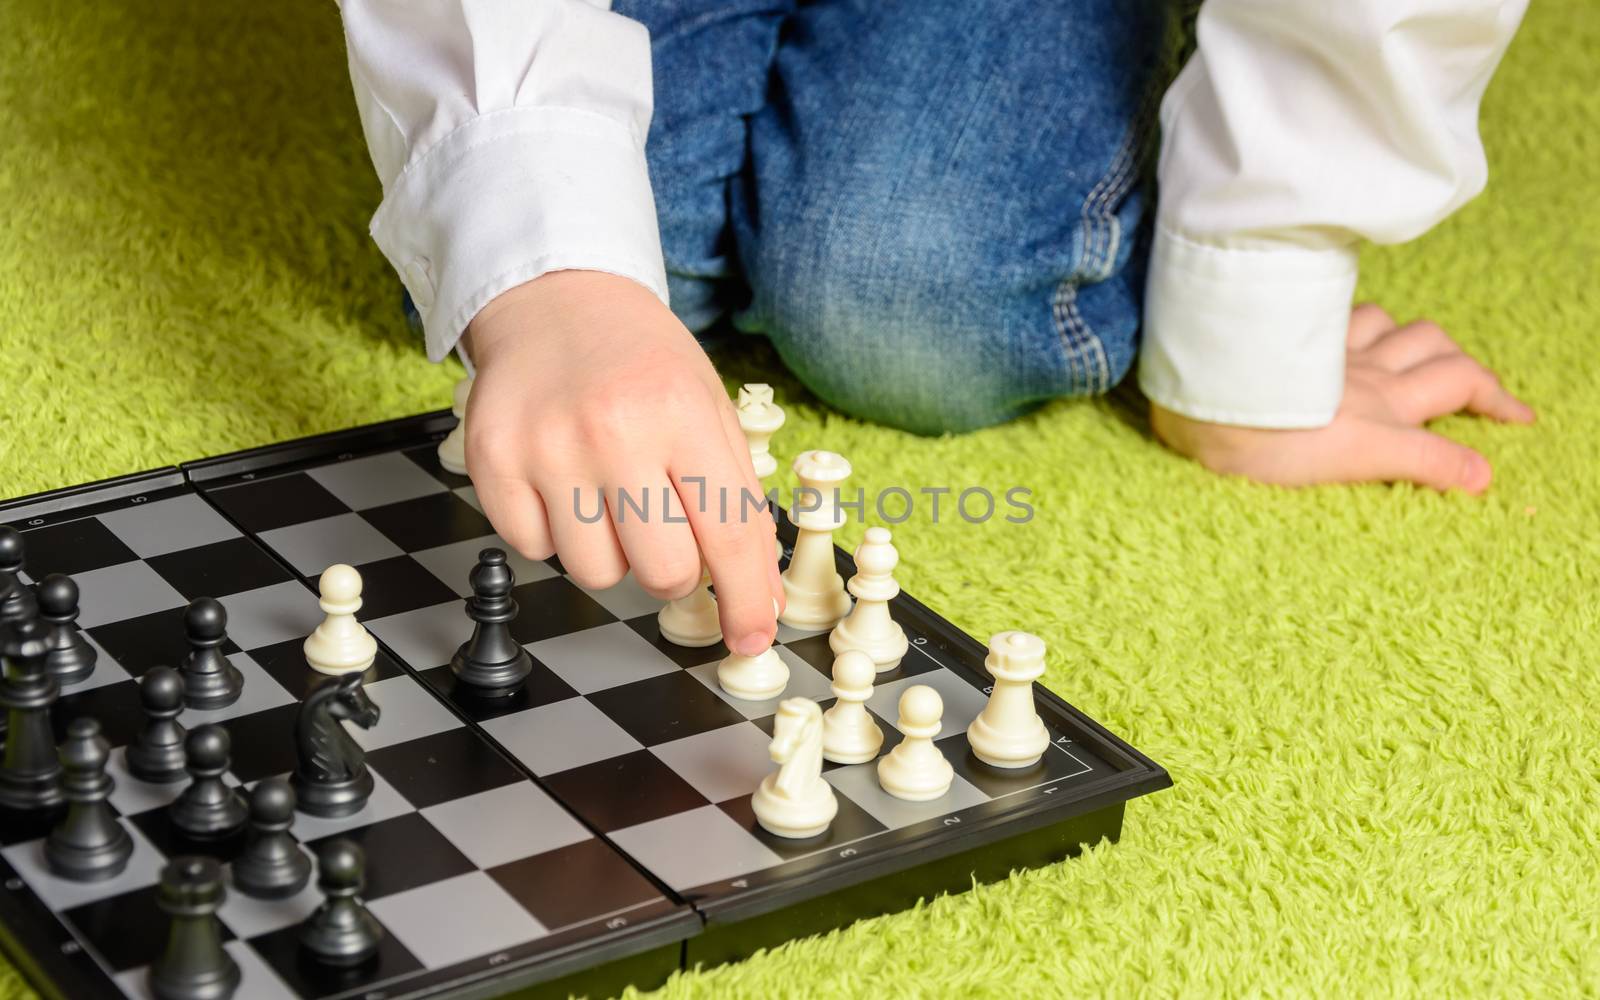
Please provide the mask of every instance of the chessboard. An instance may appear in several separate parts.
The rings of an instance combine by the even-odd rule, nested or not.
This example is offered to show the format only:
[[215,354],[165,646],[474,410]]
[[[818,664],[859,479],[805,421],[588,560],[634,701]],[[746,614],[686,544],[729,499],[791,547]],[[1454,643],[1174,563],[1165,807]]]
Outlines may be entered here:
[[[907,802],[882,791],[873,764],[824,765],[839,811],[825,834],[805,841],[773,836],[755,820],[751,793],[768,772],[777,701],[743,702],[721,690],[715,673],[725,647],[679,648],[657,634],[659,603],[628,580],[602,592],[578,586],[558,563],[510,556],[518,610],[510,631],[532,657],[533,673],[513,696],[484,700],[458,688],[448,663],[473,627],[462,608],[478,552],[499,542],[467,479],[440,467],[436,446],[456,421],[445,411],[0,503],[0,521],[21,531],[27,555],[23,580],[68,573],[80,588],[77,627],[99,655],[89,678],[65,687],[49,712],[58,741],[74,718],[94,717],[111,749],[112,809],[135,843],[127,868],[110,880],[77,883],[50,874],[42,845],[60,811],[0,812],[0,944],[46,997],[149,997],[147,970],[162,950],[167,925],[156,899],[165,861],[192,852],[234,861],[241,841],[193,845],[172,825],[167,808],[184,785],[146,783],[129,774],[122,753],[143,722],[138,678],[190,653],[182,619],[189,601],[215,597],[227,610],[226,656],[244,679],[243,696],[224,709],[182,711],[186,728],[216,722],[232,736],[226,783],[247,788],[296,768],[295,718],[314,681],[301,646],[321,620],[316,578],[331,563],[354,565],[365,581],[359,618],[380,646],[363,688],[383,714],[372,729],[351,728],[376,782],[362,810],[337,820],[296,814],[290,834],[310,852],[337,837],[357,842],[366,854],[365,905],[386,931],[375,959],[345,970],[308,960],[297,945],[297,929],[322,899],[315,882],[287,899],[264,901],[230,889],[216,917],[243,978],[237,997],[480,997],[535,985],[555,996],[657,987],[674,970],[744,958],[754,951],[1072,856],[1085,845],[1118,838],[1127,801],[1171,784],[1163,768],[1051,692],[1034,685],[1034,701],[1053,742],[1032,768],[994,769],[973,757],[964,732],[986,703],[985,647],[903,592],[889,606],[911,643],[901,664],[878,678],[867,706],[894,747],[897,700],[909,685],[930,685],[944,700],[943,728],[935,743],[956,770],[949,792],[930,802]],[[786,695],[831,704],[829,636],[782,627],[776,649],[791,671]],[[779,514],[780,538],[792,546],[796,528]],[[840,573],[852,573],[851,557],[836,550]]]

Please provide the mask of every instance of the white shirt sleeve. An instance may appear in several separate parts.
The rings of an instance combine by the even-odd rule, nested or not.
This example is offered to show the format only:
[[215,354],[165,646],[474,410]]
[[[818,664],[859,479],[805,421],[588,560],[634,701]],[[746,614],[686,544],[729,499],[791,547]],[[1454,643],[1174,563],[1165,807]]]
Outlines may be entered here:
[[1482,190],[1488,174],[1477,127],[1480,99],[1526,8],[1523,0],[1206,0],[1197,16],[1198,49],[1165,96],[1161,110],[1160,201],[1148,282],[1139,377],[1146,396],[1163,407],[1202,421],[1277,428],[1322,426],[1332,419],[1341,401],[1346,334],[1361,239],[1391,244],[1418,237]]
[[586,0],[341,0],[351,75],[364,132],[385,196],[371,222],[371,234],[408,289],[424,321],[429,358],[438,361],[448,354],[473,316],[500,292],[554,270],[577,268],[607,271],[635,280],[666,301],[666,280],[644,149],[653,104],[649,41],[645,27]]

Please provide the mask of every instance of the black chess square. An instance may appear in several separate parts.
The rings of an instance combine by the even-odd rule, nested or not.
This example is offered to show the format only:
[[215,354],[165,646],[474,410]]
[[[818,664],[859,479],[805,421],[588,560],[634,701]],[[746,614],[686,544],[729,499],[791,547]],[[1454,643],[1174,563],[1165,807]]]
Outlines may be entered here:
[[247,831],[245,827],[224,838],[199,840],[190,837],[176,827],[170,819],[170,805],[153,809],[127,817],[163,856],[170,858],[192,854],[211,856],[224,863],[230,863],[238,858],[247,845]]
[[653,613],[627,620],[626,624],[649,643],[681,667],[688,668],[723,659],[730,653],[722,640],[710,646],[693,648],[680,646],[660,637],[658,615]]
[[409,553],[492,535],[495,531],[485,516],[453,492],[439,492],[361,511],[361,516],[402,549]]
[[610,623],[618,619],[565,577],[555,577],[519,585],[513,589],[512,596],[518,605],[518,615],[509,625],[517,643],[525,644]]
[[223,720],[220,724],[229,732],[231,743],[231,758],[229,770],[242,782],[247,783],[294,770],[298,763],[295,741],[295,727],[300,705],[292,703]]
[[[179,607],[87,629],[88,634],[120,665],[131,675],[139,677],[152,666],[161,665],[178,667],[191,652],[183,623],[186,607]],[[229,639],[221,647],[224,655],[231,655],[241,649]]]
[[98,519],[90,517],[27,530],[23,534],[26,573],[36,581],[51,573],[74,574],[137,560],[137,555]]
[[[363,580],[360,619],[370,621],[422,608],[459,600],[457,593],[407,554],[356,566]],[[311,577],[312,587],[317,587],[317,577]]]
[[779,837],[762,828],[756,818],[751,805],[751,794],[719,803],[717,807],[737,822],[776,854],[787,860],[820,851],[841,847],[855,840],[886,831],[885,827],[847,797],[835,794],[838,811],[828,829],[818,836],[802,839]]
[[364,899],[372,900],[477,870],[472,863],[450,840],[419,813],[406,814],[306,842],[314,853],[331,840],[348,839],[360,845],[366,856]]
[[149,558],[145,561],[187,600],[205,597],[219,598],[256,589],[288,580],[294,577],[253,541],[242,536],[224,541]]
[[465,475],[459,475],[445,470],[438,460],[438,443],[431,443],[420,447],[408,449],[403,452],[404,456],[422,468],[452,490],[473,485],[471,479]]
[[[157,905],[157,886],[147,887],[92,902],[64,911],[61,915],[114,970],[121,971],[147,965],[164,952],[170,921]],[[233,935],[224,925],[221,930],[223,941],[233,940]]]
[[965,732],[958,732],[934,742],[952,765],[957,775],[993,798],[1035,787],[1082,772],[1084,765],[1054,748],[1047,748],[1040,761],[1027,768],[999,768],[984,763],[973,755]]
[[8,847],[17,844],[46,837],[65,814],[66,808],[64,804],[48,809],[15,810],[0,806],[0,846]]
[[462,712],[469,720],[478,723],[576,697],[577,693],[552,671],[534,658],[532,672],[521,688],[509,696],[491,698],[479,696],[470,688],[458,683],[448,664],[420,672],[418,676],[429,686]]
[[743,722],[745,717],[687,671],[676,671],[588,694],[587,699],[644,746],[652,746]]
[[825,676],[831,678],[833,661],[836,655],[829,645],[830,634],[826,632],[783,643],[783,645]]
[[[317,672],[308,666],[304,652],[304,639],[298,637],[267,646],[250,650],[248,656],[273,677],[276,682],[297,699],[303,699],[313,687],[325,680],[327,676]],[[402,671],[380,646],[373,664],[364,674],[363,682],[369,684],[400,675]]]
[[112,747],[128,745],[142,728],[144,721],[137,683],[130,681],[120,681],[80,691],[70,690],[60,696],[51,708],[51,723],[57,743],[64,740],[67,727],[74,718],[91,717],[100,721],[102,734]]
[[[339,967],[318,961],[300,945],[300,924],[294,924],[273,932],[249,939],[248,943],[299,997],[309,998],[337,996],[363,996],[367,987],[423,970],[423,965],[391,934],[385,934],[380,941],[376,954],[366,962],[353,967]],[[380,990],[368,995],[385,996],[390,994]]]
[[704,806],[709,802],[665,763],[647,751],[637,751],[547,776],[544,781],[545,787],[564,804],[601,831],[608,832]]
[[256,533],[350,512],[349,508],[314,480],[302,472],[234,485],[208,491],[205,496],[249,532]]
[[366,761],[396,788],[406,800],[418,809],[500,787],[522,779],[523,775],[472,729],[458,728],[370,752]]
[[486,872],[544,926],[553,930],[660,898],[654,886],[600,839],[589,839],[490,869]]

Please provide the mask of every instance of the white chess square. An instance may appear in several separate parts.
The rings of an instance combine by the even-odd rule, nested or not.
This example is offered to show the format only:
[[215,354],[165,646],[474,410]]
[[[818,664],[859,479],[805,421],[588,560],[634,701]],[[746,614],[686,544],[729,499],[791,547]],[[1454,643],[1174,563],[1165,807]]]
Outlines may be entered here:
[[914,685],[925,685],[933,688],[940,694],[943,704],[940,737],[966,730],[987,705],[987,695],[947,669],[942,668],[876,686],[867,703],[869,708],[878,715],[893,722],[898,720],[898,702],[905,690]]
[[97,654],[94,670],[89,677],[79,682],[64,686],[62,690],[64,694],[72,694],[91,690],[131,679],[131,675],[107,653],[105,649],[88,634],[80,632],[83,638],[95,649]]
[[592,589],[580,586],[581,590],[621,621],[658,612],[665,603],[645,592],[630,571],[617,585],[603,589]]
[[179,717],[180,723],[189,729],[247,715],[292,703],[295,699],[269,674],[245,653],[235,653],[226,658],[238,669],[243,679],[243,689],[239,698],[230,705],[210,710],[186,708]]
[[[123,816],[130,816],[167,806],[178,797],[190,781],[187,776],[172,782],[160,784],[146,782],[132,776],[126,765],[126,747],[113,750],[108,761],[107,772],[113,779],[114,786],[108,800]],[[241,784],[230,771],[224,774],[224,782],[232,787]]]
[[484,721],[481,727],[528,768],[542,776],[556,773],[642,749],[641,744],[592,704],[583,698],[573,698]]
[[675,890],[680,891],[733,878],[781,863],[782,859],[713,804],[612,832],[611,839]]
[[541,662],[579,693],[586,694],[678,671],[679,666],[623,622],[612,623],[554,637],[529,644],[526,648]]
[[544,936],[548,931],[487,874],[477,871],[383,897],[368,904],[371,910],[391,933],[430,970],[508,948]]
[[357,514],[349,513],[296,524],[263,532],[259,536],[260,540],[289,562],[301,576],[318,577],[328,566],[339,563],[360,565],[402,555],[402,550],[368,522]]
[[422,815],[439,830],[478,868],[486,869],[590,839],[588,830],[538,787],[528,782],[516,782],[498,788],[432,806],[422,810]]
[[239,537],[239,531],[197,494],[186,494],[165,500],[130,507],[98,515],[98,520],[143,559]]
[[355,813],[342,817],[316,817],[297,810],[291,832],[301,842],[308,842],[335,834],[357,829],[416,811],[411,803],[374,768],[369,768],[374,780],[374,790],[366,803]]
[[496,534],[483,537],[411,553],[413,559],[464,598],[473,595],[468,576],[476,565],[479,552],[492,546],[506,551],[508,565],[512,570],[518,585],[559,576],[545,561],[525,559]]
[[315,595],[304,584],[290,580],[219,599],[228,613],[228,637],[244,650],[255,649],[294,638],[304,638],[320,624],[323,618]]
[[80,589],[80,611],[77,625],[86,629],[183,606],[187,603],[181,595],[146,563],[135,561],[83,572],[73,577]]
[[[243,940],[232,940],[223,946],[240,967],[241,979],[239,987],[232,995],[231,1000],[297,1000],[297,995],[281,980],[260,955]],[[132,1000],[156,1000],[149,986],[149,967],[141,967],[119,973],[114,978],[119,988]]]
[[470,637],[472,626],[461,600],[448,602],[367,622],[369,631],[391,649],[398,658],[420,670],[424,670],[448,664],[459,646]]
[[988,796],[958,775],[954,777],[951,788],[940,798],[923,802],[913,802],[895,798],[881,788],[877,775],[877,765],[877,761],[825,771],[823,777],[838,790],[889,829],[898,829],[990,801]]
[[351,460],[308,470],[308,475],[353,510],[361,510],[446,491],[442,483],[399,452],[387,452],[369,457]]
[[43,838],[22,843],[0,850],[0,854],[50,909],[59,912],[82,904],[117,895],[158,883],[165,859],[134,824],[120,819],[121,826],[130,833],[134,849],[124,870],[114,878],[95,882],[79,882],[56,876],[50,872],[44,855],[45,842]]
[[[316,884],[315,870],[300,893],[281,899],[262,899],[250,896],[232,885],[231,865],[227,875],[229,882],[226,896],[218,912],[224,923],[240,938],[250,938],[303,922],[320,904],[323,897]],[[300,845],[299,850],[314,861],[316,857],[306,848]]]
[[416,739],[459,727],[463,723],[424,687],[406,674],[365,685],[365,692],[381,710],[380,721],[370,729],[363,729],[349,721],[343,722],[345,729],[362,748],[369,751]]
[[723,689],[717,679],[718,662],[714,661],[689,668],[688,672],[748,719],[760,719],[775,714],[780,701],[792,697],[803,697],[822,702],[833,698],[830,681],[797,654],[783,646],[776,646],[777,653],[789,668],[790,676],[784,691],[777,697],[760,701],[751,701],[736,697]]
[[711,802],[720,802],[752,793],[764,778],[776,769],[768,750],[772,738],[753,723],[745,722],[653,746],[650,751]]

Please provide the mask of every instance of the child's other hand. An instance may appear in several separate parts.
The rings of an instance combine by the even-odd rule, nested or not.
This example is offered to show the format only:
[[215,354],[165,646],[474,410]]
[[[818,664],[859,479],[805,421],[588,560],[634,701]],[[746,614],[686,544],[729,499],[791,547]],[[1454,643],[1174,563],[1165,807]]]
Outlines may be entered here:
[[[485,511],[501,536],[527,558],[546,558],[557,552],[567,573],[584,587],[605,588],[618,582],[630,567],[642,588],[660,599],[682,598],[699,585],[702,551],[717,591],[722,629],[730,649],[753,656],[768,648],[776,631],[774,602],[782,602],[770,517],[741,503],[742,490],[757,498],[762,492],[731,402],[700,345],[669,309],[645,288],[626,278],[590,271],[561,271],[546,275],[498,296],[470,323],[468,347],[477,369],[467,415],[466,463]],[[595,519],[601,490],[607,499],[605,515]],[[618,491],[626,489],[635,506],[621,505]],[[719,495],[728,495],[727,516],[721,517]],[[638,515],[648,495],[648,517]]]
[[1327,427],[1304,430],[1275,430],[1203,423],[1151,404],[1152,427],[1160,441],[1216,472],[1241,475],[1262,482],[1293,486],[1332,482],[1409,481],[1443,491],[1456,489],[1479,495],[1488,487],[1492,475],[1489,463],[1480,453],[1421,428],[1426,421],[1462,410],[1511,423],[1532,423],[1534,411],[1501,386],[1497,376],[1465,353],[1439,326],[1422,320],[1398,328],[1392,317],[1376,305],[1363,304],[1353,311],[1348,330],[1345,391],[1335,418]]

